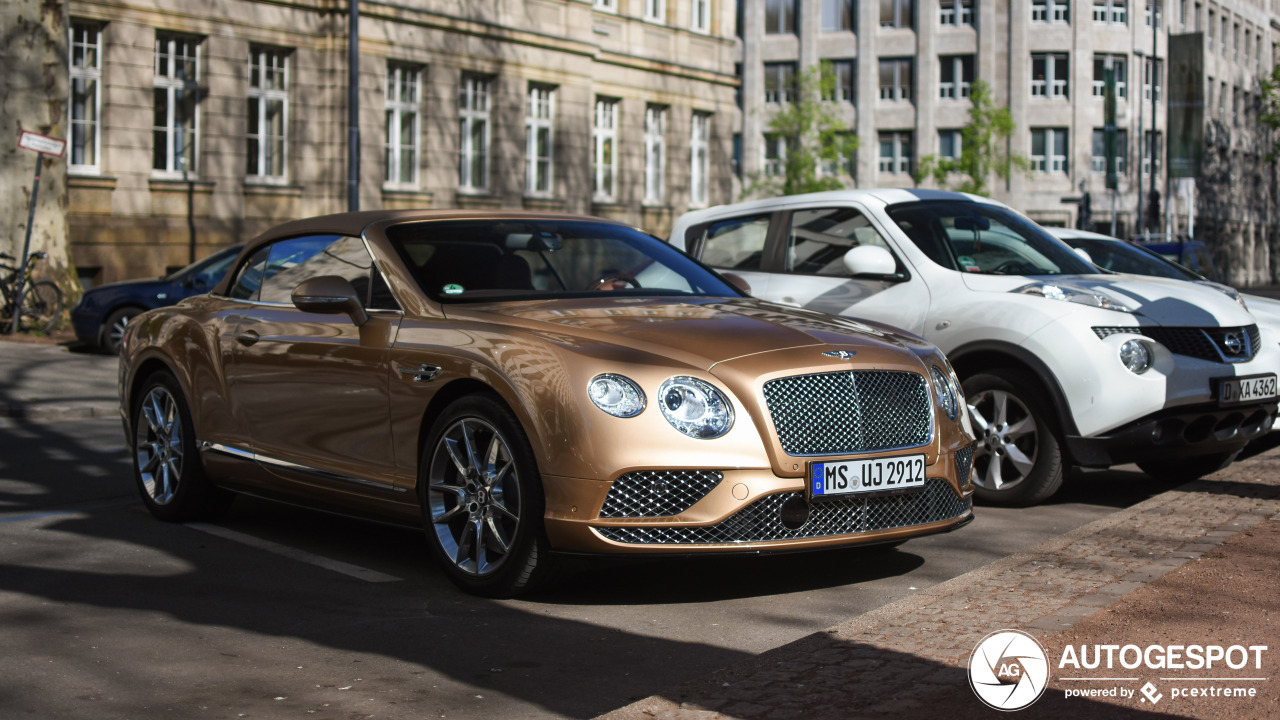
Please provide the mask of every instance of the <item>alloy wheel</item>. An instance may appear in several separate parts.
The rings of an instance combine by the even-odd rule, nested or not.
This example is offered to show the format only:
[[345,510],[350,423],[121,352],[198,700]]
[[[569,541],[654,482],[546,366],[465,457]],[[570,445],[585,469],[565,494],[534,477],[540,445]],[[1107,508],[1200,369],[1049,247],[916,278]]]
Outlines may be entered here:
[[167,389],[157,385],[149,391],[140,406],[135,431],[135,448],[139,475],[144,490],[150,499],[158,505],[166,505],[172,501],[177,491],[183,463],[183,429],[177,402]]
[[1036,419],[1027,406],[1017,396],[1003,390],[988,389],[969,397],[968,409],[978,435],[978,443],[975,455],[973,480],[979,487],[992,491],[1008,491],[1022,483],[1035,467],[1039,445],[1039,439]]

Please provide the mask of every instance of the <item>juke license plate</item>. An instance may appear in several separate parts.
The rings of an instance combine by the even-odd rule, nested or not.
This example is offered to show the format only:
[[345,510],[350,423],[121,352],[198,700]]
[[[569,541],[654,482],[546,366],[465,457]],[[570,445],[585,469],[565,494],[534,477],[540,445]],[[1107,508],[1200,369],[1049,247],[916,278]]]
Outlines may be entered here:
[[1219,380],[1217,397],[1220,405],[1227,405],[1274,398],[1277,396],[1277,374],[1266,374],[1254,376],[1235,378],[1224,378]]
[[925,454],[917,454],[871,459],[834,462],[809,462],[809,493],[812,498],[819,498],[862,493],[917,489],[925,485]]

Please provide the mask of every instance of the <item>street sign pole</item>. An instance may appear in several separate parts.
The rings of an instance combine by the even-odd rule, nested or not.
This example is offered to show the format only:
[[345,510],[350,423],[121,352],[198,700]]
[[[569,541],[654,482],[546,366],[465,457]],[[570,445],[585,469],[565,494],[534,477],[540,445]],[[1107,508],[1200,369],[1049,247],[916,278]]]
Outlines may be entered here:
[[1117,207],[1118,185],[1117,158],[1116,93],[1116,73],[1112,60],[1108,57],[1104,70],[1104,145],[1105,167],[1105,187],[1110,191],[1112,200],[1110,234],[1116,237],[1117,223]]
[[65,141],[25,131],[20,134],[19,148],[31,150],[37,153],[37,157],[24,242],[18,268],[13,300],[13,310],[7,334],[15,333],[19,326],[21,302],[25,283],[25,270],[29,255],[35,214],[44,156],[48,154],[61,157],[65,149]]

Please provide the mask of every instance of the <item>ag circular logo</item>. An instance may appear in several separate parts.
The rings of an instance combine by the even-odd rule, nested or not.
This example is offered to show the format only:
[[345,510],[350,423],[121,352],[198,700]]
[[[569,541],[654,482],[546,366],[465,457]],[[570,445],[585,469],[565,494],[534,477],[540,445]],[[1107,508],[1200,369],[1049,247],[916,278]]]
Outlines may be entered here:
[[980,700],[993,709],[1004,711],[1014,711],[1028,707],[1038,700],[1046,688],[1049,677],[1049,664],[1045,650],[1035,638],[1028,634],[1017,630],[1001,630],[985,637],[974,649],[968,665],[968,675],[971,687]]

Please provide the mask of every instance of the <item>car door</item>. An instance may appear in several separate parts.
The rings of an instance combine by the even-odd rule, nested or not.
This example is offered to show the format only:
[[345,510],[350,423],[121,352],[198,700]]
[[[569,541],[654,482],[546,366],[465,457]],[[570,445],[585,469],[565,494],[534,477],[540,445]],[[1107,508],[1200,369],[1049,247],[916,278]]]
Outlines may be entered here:
[[[780,230],[771,234],[771,242],[776,244],[773,254],[778,272],[772,276],[765,298],[831,314],[867,318],[921,333],[929,309],[930,295],[926,283],[907,264],[903,257],[863,210],[853,205],[842,204],[793,209],[774,218]],[[888,252],[894,262],[893,272],[855,275],[846,267],[845,256],[851,249],[865,246],[878,247]]]
[[766,266],[768,238],[771,226],[772,214],[767,212],[742,215],[713,221],[690,229],[690,237],[686,238],[686,246],[692,255],[711,267],[723,273],[732,273],[747,281],[753,296],[768,299],[771,278]]
[[[361,238],[327,235],[310,235],[278,241],[253,258],[229,294],[245,300],[232,343],[226,379],[238,421],[247,429],[257,460],[280,477],[295,481],[369,491],[393,489],[394,465],[388,410],[389,355],[401,318]],[[369,320],[359,328],[347,315],[305,313],[292,305],[291,292],[305,279],[333,274],[349,280],[369,307]]]

